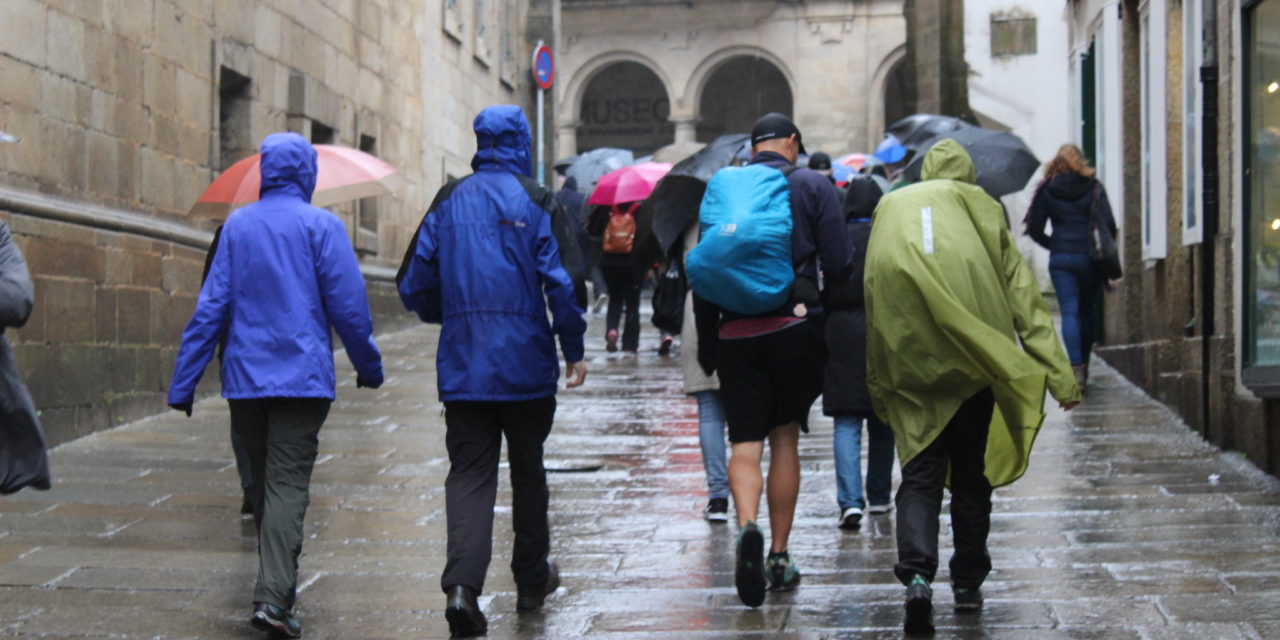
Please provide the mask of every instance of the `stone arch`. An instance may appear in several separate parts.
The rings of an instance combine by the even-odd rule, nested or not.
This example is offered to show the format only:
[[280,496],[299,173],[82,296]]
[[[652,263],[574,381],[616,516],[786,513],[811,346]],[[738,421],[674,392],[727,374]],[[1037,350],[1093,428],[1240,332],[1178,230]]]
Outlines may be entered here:
[[[644,153],[671,142],[673,136],[670,115],[675,98],[668,78],[655,62],[642,54],[630,51],[614,51],[596,56],[581,66],[566,87],[563,104],[568,107],[558,119],[562,134],[573,128],[573,149],[560,152],[571,153],[599,146],[618,146]],[[601,93],[617,97],[603,103]],[[615,70],[617,74],[605,74],[609,70]],[[583,117],[588,108],[590,117]]]
[[872,77],[868,105],[868,126],[867,137],[868,145],[873,148],[880,143],[886,126],[892,123],[887,121],[886,106],[886,91],[891,88],[891,80],[895,72],[902,72],[906,54],[906,44],[904,43],[891,51],[881,60]]
[[[705,59],[691,74],[682,102],[691,113],[691,117],[699,122],[697,138],[705,142],[720,134],[747,130],[755,118],[767,111],[779,111],[793,117],[796,91],[794,78],[786,64],[770,51],[751,46],[735,46],[720,50]],[[750,109],[750,113],[733,113],[733,109],[708,109],[705,103],[710,97],[707,92],[713,83],[731,82],[735,76],[726,76],[720,72],[754,74],[757,81],[773,84],[773,91],[758,95],[761,101]],[[727,70],[741,67],[732,72]]]

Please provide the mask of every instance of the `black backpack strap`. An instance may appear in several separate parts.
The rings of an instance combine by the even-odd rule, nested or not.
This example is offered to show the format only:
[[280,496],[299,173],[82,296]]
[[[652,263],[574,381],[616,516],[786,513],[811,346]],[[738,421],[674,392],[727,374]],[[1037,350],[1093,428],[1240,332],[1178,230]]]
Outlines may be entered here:
[[587,271],[582,249],[579,245],[576,232],[569,220],[568,214],[556,199],[554,193],[527,176],[513,173],[533,203],[550,215],[552,231],[558,246],[562,265],[573,281],[578,304],[585,309],[587,304],[586,279]]
[[436,194],[412,237],[397,273],[396,280],[398,286],[403,278],[415,253],[419,235],[427,216],[431,215],[443,201],[447,200],[457,186],[471,176],[449,180]]
[[781,171],[784,175],[784,176],[789,178],[791,174],[803,168],[795,165],[791,165],[787,167],[782,169]]

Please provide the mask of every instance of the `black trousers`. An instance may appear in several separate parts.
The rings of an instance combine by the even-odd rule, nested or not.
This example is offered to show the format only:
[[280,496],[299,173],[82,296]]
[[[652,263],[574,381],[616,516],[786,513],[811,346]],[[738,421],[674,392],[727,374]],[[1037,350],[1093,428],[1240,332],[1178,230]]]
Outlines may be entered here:
[[248,495],[253,505],[255,522],[258,527],[259,572],[253,600],[292,610],[296,599],[298,561],[304,536],[303,525],[309,501],[309,485],[318,449],[318,434],[330,409],[331,401],[326,398],[263,398],[229,401],[232,426],[249,462],[251,479]]
[[513,500],[513,525],[515,536],[511,569],[518,585],[536,588],[545,585],[548,578],[547,558],[549,550],[548,502],[549,496],[543,459],[543,446],[552,426],[556,405],[555,396],[540,399],[509,402],[446,402],[446,443],[451,465],[445,484],[448,534],[447,561],[441,580],[443,590],[462,584],[481,593],[492,554],[493,520],[498,480],[497,476],[502,437],[506,436]]
[[637,273],[635,266],[623,266],[603,265],[602,270],[610,294],[606,318],[606,330],[617,330],[624,314],[625,318],[622,333],[622,351],[634,351],[638,349],[640,326],[640,286],[644,273]]
[[991,570],[991,562],[986,545],[990,527],[992,487],[984,475],[987,438],[995,401],[991,389],[985,389],[965,401],[937,439],[902,468],[902,481],[896,498],[897,512],[897,540],[899,560],[894,569],[896,575],[905,586],[917,573],[932,582],[937,572],[939,523],[944,484],[950,469],[951,502],[950,507],[955,553],[950,562],[951,579],[954,586],[964,588],[979,588]]

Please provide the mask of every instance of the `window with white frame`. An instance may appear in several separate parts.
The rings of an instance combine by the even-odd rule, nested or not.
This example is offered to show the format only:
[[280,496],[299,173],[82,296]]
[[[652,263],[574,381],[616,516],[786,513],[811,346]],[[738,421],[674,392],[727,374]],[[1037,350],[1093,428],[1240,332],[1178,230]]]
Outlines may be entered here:
[[1183,60],[1184,64],[1183,83],[1183,198],[1182,239],[1184,245],[1198,244],[1203,240],[1201,187],[1200,183],[1203,141],[1201,123],[1202,94],[1199,77],[1199,70],[1203,60],[1202,41],[1202,20],[1203,0],[1183,0]]
[[1140,7],[1141,129],[1141,171],[1142,201],[1141,214],[1142,256],[1144,260],[1157,260],[1167,257],[1167,160],[1166,156],[1167,118],[1165,113],[1166,51],[1167,36],[1165,14],[1165,3],[1161,0],[1145,0]]

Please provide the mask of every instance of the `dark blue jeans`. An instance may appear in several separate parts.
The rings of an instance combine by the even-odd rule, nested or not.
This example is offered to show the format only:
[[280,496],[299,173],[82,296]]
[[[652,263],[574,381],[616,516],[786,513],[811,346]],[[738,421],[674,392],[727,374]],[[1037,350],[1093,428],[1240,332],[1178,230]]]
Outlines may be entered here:
[[1062,331],[1067,353],[1073,366],[1087,364],[1093,347],[1093,328],[1094,306],[1101,282],[1089,255],[1082,253],[1055,253],[1050,256],[1049,273],[1056,292],[1062,316]]

